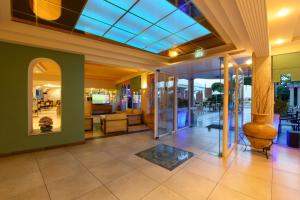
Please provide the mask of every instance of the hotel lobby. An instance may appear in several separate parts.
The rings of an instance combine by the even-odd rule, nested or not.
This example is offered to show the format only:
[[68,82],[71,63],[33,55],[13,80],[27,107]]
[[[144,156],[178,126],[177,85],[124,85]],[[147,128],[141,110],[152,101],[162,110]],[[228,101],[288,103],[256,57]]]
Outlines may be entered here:
[[0,4],[0,59],[2,64],[0,68],[1,102],[0,150],[0,199],[7,200],[85,200],[205,200],[295,200],[300,193],[300,4],[298,0],[129,0],[2,0]]

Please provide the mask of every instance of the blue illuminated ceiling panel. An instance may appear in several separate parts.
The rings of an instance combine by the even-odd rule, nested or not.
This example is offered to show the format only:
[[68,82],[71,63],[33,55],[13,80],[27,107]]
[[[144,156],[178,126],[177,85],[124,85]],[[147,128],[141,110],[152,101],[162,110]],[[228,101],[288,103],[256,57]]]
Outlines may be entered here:
[[124,10],[113,5],[103,0],[88,0],[82,13],[82,15],[101,21],[105,23],[111,24],[111,25],[125,13],[125,10]]
[[105,34],[106,39],[107,38],[118,42],[124,43],[128,40],[134,36],[133,34],[117,28],[113,27]]
[[120,20],[115,26],[123,29],[133,33],[136,34],[138,34],[148,27],[152,24],[130,13],[128,13],[121,19]]
[[142,17],[147,20],[153,23],[155,23],[161,19],[177,9],[177,8],[165,0],[140,0],[131,10],[132,13]]
[[155,53],[159,53],[210,33],[209,31],[181,10],[165,0],[92,0],[88,0],[76,24],[75,29],[109,39],[151,52]]
[[180,36],[181,37],[186,40],[192,40],[208,34],[211,33],[208,30],[199,24],[197,23],[196,23],[191,26],[183,30],[176,33],[176,35]]

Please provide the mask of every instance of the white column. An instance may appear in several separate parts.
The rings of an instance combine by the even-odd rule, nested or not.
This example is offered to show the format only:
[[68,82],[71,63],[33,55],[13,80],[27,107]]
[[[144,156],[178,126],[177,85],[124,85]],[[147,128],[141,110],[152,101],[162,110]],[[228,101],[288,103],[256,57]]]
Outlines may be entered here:
[[228,57],[224,57],[224,83],[223,108],[223,149],[222,156],[225,157],[228,155],[228,96],[229,84],[228,80],[229,74]]
[[289,103],[290,106],[294,107],[294,88],[289,88],[290,92]]
[[239,69],[240,68],[236,67],[235,72],[236,76],[235,85],[235,143],[239,142],[238,141],[239,124],[238,121],[239,123],[239,111],[238,113],[239,109],[239,80],[240,82],[239,77]]

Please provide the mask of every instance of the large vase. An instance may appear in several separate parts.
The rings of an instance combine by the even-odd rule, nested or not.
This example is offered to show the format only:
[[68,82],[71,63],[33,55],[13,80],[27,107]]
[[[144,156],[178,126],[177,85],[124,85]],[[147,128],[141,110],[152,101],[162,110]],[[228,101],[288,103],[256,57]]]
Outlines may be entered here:
[[243,130],[252,147],[259,149],[269,148],[272,144],[273,139],[277,136],[277,130],[268,122],[269,118],[269,114],[253,114],[253,122],[250,122],[243,125]]

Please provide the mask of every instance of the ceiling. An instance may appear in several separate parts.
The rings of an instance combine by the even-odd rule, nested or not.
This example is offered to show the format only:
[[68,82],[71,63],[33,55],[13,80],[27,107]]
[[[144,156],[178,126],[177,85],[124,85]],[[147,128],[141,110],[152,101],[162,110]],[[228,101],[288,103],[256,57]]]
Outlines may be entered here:
[[[26,1],[12,0],[12,10],[13,20],[37,26],[48,28],[86,37],[119,45],[143,50],[168,57],[168,49],[175,49],[179,55],[183,55],[193,52],[198,48],[208,49],[225,44],[221,38],[210,24],[194,5],[191,0],[129,0],[125,1],[109,0],[79,0],[75,1],[59,0],[32,0]],[[50,16],[52,12],[54,16]]]
[[138,69],[128,68],[118,66],[106,65],[96,64],[92,64],[86,63],[85,66],[85,78],[91,79],[104,80],[117,81],[127,77],[131,77],[132,76],[141,74],[143,71]]
[[[222,60],[218,57],[214,57],[208,59],[196,60],[174,64],[167,67],[164,67],[160,68],[160,72],[175,75],[179,78],[188,79],[194,78],[213,79],[217,79],[221,77],[223,77],[223,72],[221,69],[220,71],[221,67]],[[229,69],[231,73],[234,73],[234,69],[233,67]]]
[[[85,79],[106,80],[116,82],[120,80],[125,79],[128,77],[132,77],[136,75],[139,75],[144,72],[146,72],[140,69],[129,68],[118,66],[103,64],[97,64],[85,63]],[[39,81],[58,81],[61,79],[60,74],[60,70],[59,66],[55,63],[48,60],[46,60],[42,59],[35,63],[33,70],[34,71],[33,76],[34,80]]]
[[[297,47],[296,49],[294,45],[298,46],[298,52],[300,45],[300,2],[297,0],[287,0],[283,1],[279,0],[268,0],[267,2],[268,22],[270,31],[269,34],[269,38],[272,49],[272,54],[286,53],[286,51],[297,51]],[[288,48],[292,46],[294,48]]]

